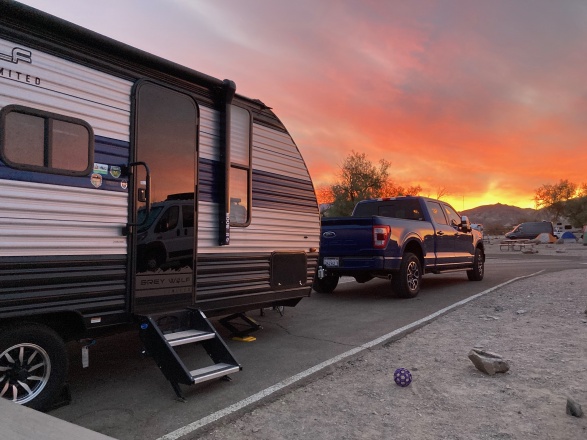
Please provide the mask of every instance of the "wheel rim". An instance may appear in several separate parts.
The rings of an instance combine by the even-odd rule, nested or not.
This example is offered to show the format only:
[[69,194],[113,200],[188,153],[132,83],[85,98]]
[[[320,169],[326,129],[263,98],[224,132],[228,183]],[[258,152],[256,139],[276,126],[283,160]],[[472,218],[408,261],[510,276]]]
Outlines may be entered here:
[[415,261],[411,261],[407,268],[407,283],[408,287],[411,291],[415,291],[418,288],[420,275],[418,266]]
[[8,399],[20,404],[24,404],[32,400],[40,394],[47,384],[50,376],[51,368],[51,364],[49,356],[43,348],[35,344],[25,343],[12,346],[0,354],[0,397]]

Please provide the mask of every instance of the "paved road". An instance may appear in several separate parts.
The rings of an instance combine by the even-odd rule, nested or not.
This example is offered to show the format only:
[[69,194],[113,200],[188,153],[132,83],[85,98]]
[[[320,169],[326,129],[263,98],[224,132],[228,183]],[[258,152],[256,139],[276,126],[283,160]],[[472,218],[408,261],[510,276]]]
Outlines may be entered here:
[[[249,343],[226,341],[243,367],[243,371],[234,375],[232,382],[220,381],[183,388],[188,402],[177,402],[170,386],[150,358],[141,358],[139,340],[133,332],[99,340],[90,350],[90,367],[82,370],[80,345],[74,342],[69,345],[72,359],[70,382],[73,399],[71,405],[52,411],[51,415],[120,439],[156,439],[232,405],[334,357],[429,315],[454,303],[512,279],[542,270],[553,271],[585,266],[577,258],[516,255],[488,257],[485,278],[480,282],[469,282],[463,272],[425,276],[423,288],[417,299],[407,300],[390,296],[390,284],[384,280],[374,280],[361,285],[352,281],[341,283],[333,294],[313,293],[312,297],[305,299],[295,308],[286,309],[284,316],[272,310],[266,310],[263,317],[256,311],[249,315],[263,325],[263,329],[255,334],[257,341]],[[199,359],[207,358],[203,349],[181,346],[181,355],[189,368],[196,368]],[[226,335],[224,328],[216,327]]]

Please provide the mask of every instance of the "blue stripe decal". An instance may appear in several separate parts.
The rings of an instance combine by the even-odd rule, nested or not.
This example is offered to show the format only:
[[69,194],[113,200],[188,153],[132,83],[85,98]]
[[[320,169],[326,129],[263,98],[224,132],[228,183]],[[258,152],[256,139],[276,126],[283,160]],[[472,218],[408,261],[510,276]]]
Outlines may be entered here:
[[[112,175],[113,170],[111,166],[115,167],[128,164],[129,160],[129,143],[127,142],[99,136],[95,136],[95,155],[94,162],[98,164],[102,164],[107,166],[107,174],[101,174],[102,180],[102,184],[98,189],[102,190],[126,192],[129,190],[121,183],[127,179],[124,176],[117,178]],[[57,185],[83,188],[96,189],[91,182],[90,176],[75,177],[38,172],[18,170],[8,167],[0,160],[0,179]]]

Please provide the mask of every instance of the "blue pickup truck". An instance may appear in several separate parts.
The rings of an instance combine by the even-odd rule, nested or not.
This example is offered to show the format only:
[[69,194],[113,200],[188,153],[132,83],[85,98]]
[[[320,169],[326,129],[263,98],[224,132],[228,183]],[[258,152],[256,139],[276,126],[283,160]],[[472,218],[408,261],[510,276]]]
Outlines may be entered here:
[[478,281],[483,280],[485,256],[483,240],[480,232],[472,228],[468,218],[460,215],[446,202],[423,197],[408,196],[404,197],[364,200],[356,205],[351,217],[322,218],[319,264],[313,287],[319,293],[329,293],[334,291],[341,276],[350,276],[363,283],[375,278],[387,278],[391,280],[393,291],[401,297],[413,298],[419,293],[423,274],[453,271],[466,271],[469,280]]

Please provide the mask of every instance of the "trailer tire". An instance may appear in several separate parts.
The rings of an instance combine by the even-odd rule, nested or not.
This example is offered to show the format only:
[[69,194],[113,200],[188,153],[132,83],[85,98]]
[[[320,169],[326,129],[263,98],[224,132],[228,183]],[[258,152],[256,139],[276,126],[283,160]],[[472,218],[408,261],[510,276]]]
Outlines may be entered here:
[[313,288],[316,292],[321,293],[332,293],[338,285],[339,276],[330,274],[323,277],[325,278],[320,279],[316,276],[313,283]]
[[67,377],[69,364],[67,350],[63,339],[52,329],[44,325],[33,323],[27,323],[4,328],[0,332],[0,387],[0,396],[39,411],[47,411],[61,390]]
[[484,256],[482,250],[476,247],[475,254],[473,264],[473,269],[467,271],[467,276],[469,280],[474,281],[481,281],[484,276]]
[[399,296],[405,298],[413,298],[417,296],[421,288],[422,276],[421,262],[415,254],[407,252],[403,256],[399,272],[393,274],[391,282],[393,291]]

